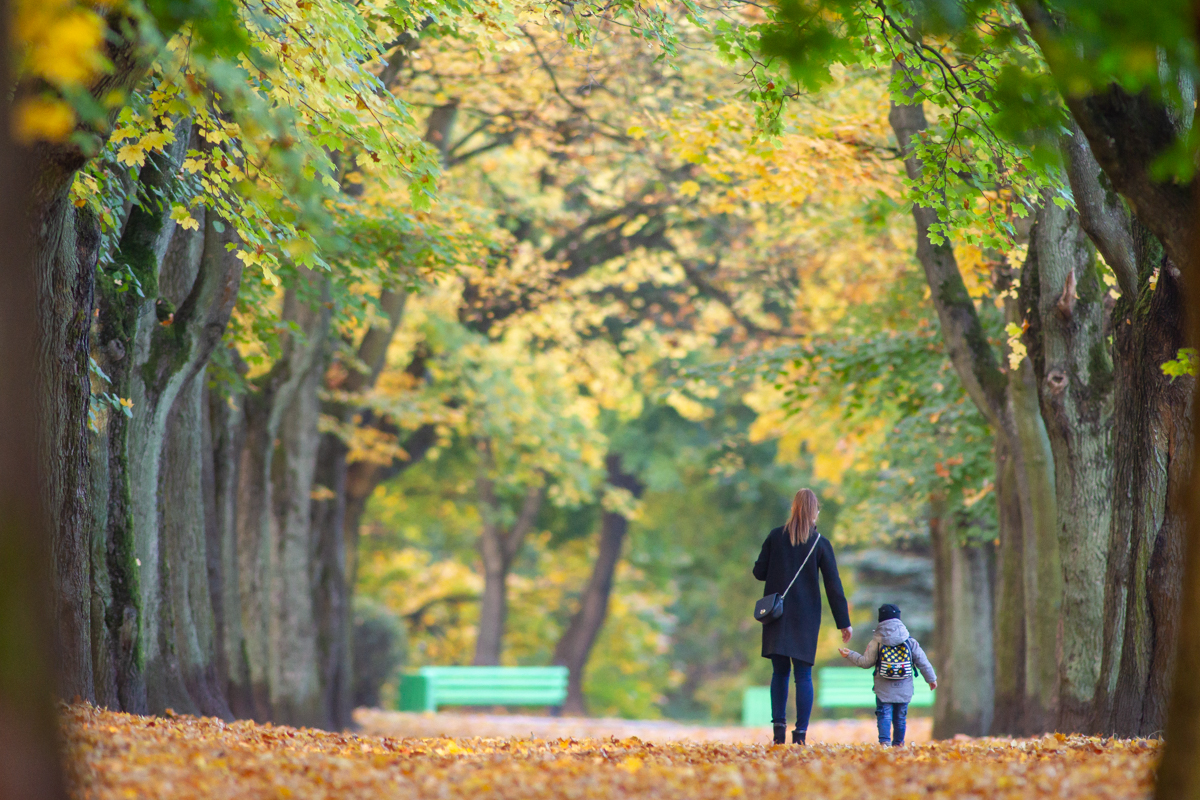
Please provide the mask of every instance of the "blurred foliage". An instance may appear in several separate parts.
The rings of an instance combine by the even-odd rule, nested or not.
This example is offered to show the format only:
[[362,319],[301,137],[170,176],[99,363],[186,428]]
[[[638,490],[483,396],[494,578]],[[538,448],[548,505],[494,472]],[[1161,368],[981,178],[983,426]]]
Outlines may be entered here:
[[353,640],[353,701],[355,706],[379,706],[381,701],[381,690],[385,684],[394,679],[397,671],[405,663],[407,652],[406,630],[401,620],[389,610],[368,598],[360,596],[355,598]]

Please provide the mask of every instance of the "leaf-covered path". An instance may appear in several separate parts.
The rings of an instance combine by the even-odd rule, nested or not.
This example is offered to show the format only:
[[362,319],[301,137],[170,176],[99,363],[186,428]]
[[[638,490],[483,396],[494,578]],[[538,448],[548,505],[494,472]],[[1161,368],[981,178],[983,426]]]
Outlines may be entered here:
[[405,739],[337,734],[275,726],[184,717],[158,719],[99,711],[87,706],[71,706],[66,712],[74,797],[101,800],[135,798],[383,798],[442,799],[643,798],[691,800],[742,797],[769,800],[864,798],[1146,798],[1158,750],[1157,742],[1052,736],[1031,740],[974,740],[913,745],[897,751],[870,745],[819,745],[807,748],[711,743],[652,743],[634,739]]
[[[361,708],[356,710],[354,719],[364,733],[401,738],[499,738],[514,737],[548,739],[625,739],[633,737],[649,742],[718,742],[730,744],[755,744],[771,741],[771,727],[705,726],[666,720],[627,720],[623,719],[452,713],[427,714],[398,712]],[[808,727],[808,742],[813,743],[874,743],[877,739],[876,723],[873,717],[866,719],[813,720]],[[915,716],[908,719],[907,740],[913,743],[927,742],[931,739],[932,718]]]

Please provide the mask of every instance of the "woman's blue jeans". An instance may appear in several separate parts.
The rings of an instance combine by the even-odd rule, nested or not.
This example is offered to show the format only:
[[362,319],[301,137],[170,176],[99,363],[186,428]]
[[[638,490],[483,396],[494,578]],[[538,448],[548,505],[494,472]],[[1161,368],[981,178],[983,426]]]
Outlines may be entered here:
[[804,732],[807,728],[813,704],[812,664],[783,656],[771,656],[773,670],[771,685],[772,722],[776,725],[786,725],[786,710],[790,672],[793,666],[795,671],[796,695],[796,730]]
[[903,744],[906,731],[906,717],[909,703],[886,703],[876,700],[876,711],[879,741],[880,744],[898,746]]

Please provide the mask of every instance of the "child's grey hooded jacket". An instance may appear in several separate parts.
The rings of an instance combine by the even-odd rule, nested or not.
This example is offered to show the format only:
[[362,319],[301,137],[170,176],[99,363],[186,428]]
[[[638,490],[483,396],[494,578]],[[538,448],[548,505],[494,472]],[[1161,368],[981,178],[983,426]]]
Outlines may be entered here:
[[[878,624],[872,638],[861,655],[853,651],[849,653],[848,660],[857,666],[865,668],[872,668],[876,666],[881,646],[897,645],[910,640],[914,665],[928,683],[934,683],[937,678],[931,663],[917,641],[911,637],[906,627],[900,619],[888,619]],[[912,677],[896,680],[891,680],[876,674],[874,678],[874,690],[879,701],[886,703],[907,703],[911,701],[914,689]]]

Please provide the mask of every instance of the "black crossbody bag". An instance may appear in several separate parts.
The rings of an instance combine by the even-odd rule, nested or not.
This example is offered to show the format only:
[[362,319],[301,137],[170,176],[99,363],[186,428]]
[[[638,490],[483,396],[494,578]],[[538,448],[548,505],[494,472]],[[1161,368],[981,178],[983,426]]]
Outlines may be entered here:
[[807,563],[819,541],[821,536],[818,531],[809,552],[786,589],[782,594],[774,593],[765,596],[755,603],[754,618],[764,624],[775,621],[782,616],[784,599],[800,573]]

